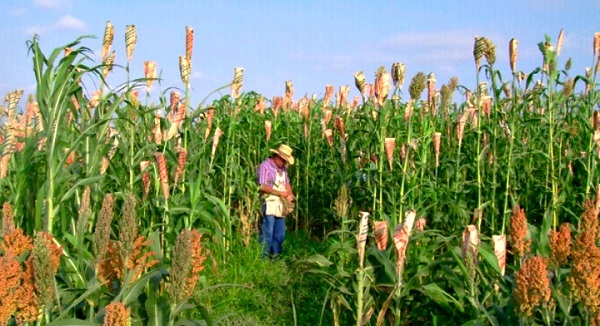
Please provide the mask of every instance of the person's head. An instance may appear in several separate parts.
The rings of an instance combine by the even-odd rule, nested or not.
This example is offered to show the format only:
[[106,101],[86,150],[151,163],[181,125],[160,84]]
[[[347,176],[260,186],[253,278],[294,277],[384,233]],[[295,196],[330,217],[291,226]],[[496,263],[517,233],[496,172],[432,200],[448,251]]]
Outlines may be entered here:
[[295,161],[295,160],[292,154],[293,150],[288,146],[284,144],[282,144],[276,149],[270,149],[271,152],[275,154],[272,157],[275,164],[279,167],[283,167],[287,163],[291,165],[293,165]]

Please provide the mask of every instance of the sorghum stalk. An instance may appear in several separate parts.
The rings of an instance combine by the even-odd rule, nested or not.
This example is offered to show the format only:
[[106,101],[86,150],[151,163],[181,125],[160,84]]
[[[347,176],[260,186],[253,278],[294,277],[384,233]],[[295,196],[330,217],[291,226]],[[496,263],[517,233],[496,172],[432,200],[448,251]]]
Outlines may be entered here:
[[[425,135],[422,140],[423,144],[424,145],[420,146],[421,156],[420,154],[421,159],[420,180],[424,181],[426,177],[425,175],[426,169],[427,164],[429,156],[429,151],[428,142],[432,141],[432,135],[429,131],[429,134]],[[424,134],[430,130],[430,123],[433,123],[433,116],[430,112],[427,116],[423,117],[422,121],[421,129]],[[422,110],[423,112],[423,107]]]
[[[558,213],[559,193],[555,162],[554,139],[555,118],[554,101],[554,93],[555,83],[557,82],[558,74],[555,69],[556,53],[553,47],[546,42],[538,44],[544,58],[544,62],[548,65],[547,74],[548,84],[547,91],[548,97],[546,106],[548,117],[549,138],[548,143],[549,167],[549,175],[552,194],[552,202],[551,206],[552,224],[553,229],[556,229],[558,222]],[[589,156],[592,156],[590,152]]]
[[166,253],[165,239],[165,235],[169,229],[170,225],[169,224],[170,221],[168,212],[169,210],[169,198],[170,194],[169,189],[169,184],[168,171],[165,158],[163,152],[155,152],[154,154],[158,169],[158,174],[160,186],[164,199],[164,207],[162,219],[161,224],[161,247]]
[[493,100],[493,104],[491,110],[491,121],[487,121],[492,125],[492,142],[491,149],[488,154],[493,156],[491,164],[492,176],[491,210],[490,215],[491,219],[490,224],[492,233],[496,233],[496,191],[498,187],[497,184],[498,165],[496,162],[498,161],[496,156],[498,152],[498,141],[500,124],[498,120],[498,111],[500,110],[499,105],[500,101],[498,87],[496,77],[496,73],[493,64],[490,63],[489,67],[488,67],[491,78]]
[[[597,98],[596,81],[598,70],[597,68],[600,66],[600,32],[596,32],[594,35],[593,44],[593,57],[592,66],[591,71],[592,70],[589,83],[590,83],[589,87],[590,91],[586,94],[587,96],[585,100],[586,104],[585,106],[587,110],[586,114],[589,118],[591,116],[597,103]],[[588,159],[587,166],[588,176],[586,186],[586,197],[588,197],[591,187],[594,182],[592,178],[595,173],[595,169],[597,162],[594,165],[593,160],[596,155],[591,155],[594,146],[593,133],[590,137],[588,148]]]
[[510,216],[510,211],[508,207],[510,192],[510,184],[513,160],[514,136],[513,132],[517,131],[515,127],[515,119],[519,118],[516,113],[518,96],[516,85],[517,77],[516,65],[518,57],[518,41],[514,38],[509,41],[509,58],[512,74],[511,87],[512,91],[511,106],[511,110],[508,114],[510,122],[506,122],[508,130],[507,136],[509,144],[508,149],[508,158],[506,170],[505,195],[502,216],[502,221],[501,234],[505,234],[507,216]]
[[357,313],[356,320],[357,326],[361,326],[364,324],[362,322],[364,314],[364,298],[366,275],[364,267],[364,260],[366,241],[368,230],[368,224],[369,212],[359,212],[360,218],[358,235],[357,236],[357,246],[359,258],[359,263],[357,291]]
[[[476,159],[477,171],[478,201],[477,210],[482,210],[482,181],[481,150],[481,112],[480,99],[478,99],[478,105],[477,113],[479,117],[479,122],[477,125],[477,143],[475,159]],[[478,220],[478,230],[480,230],[482,218],[478,219]]]
[[466,124],[466,113],[463,109],[463,112],[458,116],[457,133],[458,147],[456,157],[456,165],[455,169],[456,173],[455,172],[456,177],[453,192],[454,190],[455,196],[455,202],[458,202],[459,190],[459,181],[461,173],[460,172],[460,163],[461,155],[462,141]]
[[512,160],[513,152],[514,137],[511,129],[508,135],[509,146],[508,149],[508,160],[506,170],[505,195],[502,217],[502,221],[501,234],[505,234],[506,226],[506,221],[508,215],[509,217],[511,213],[508,208],[508,204],[510,193],[510,187],[511,175],[513,159]]
[[[477,129],[477,140],[476,153],[475,157],[477,169],[478,201],[477,209],[482,210],[482,182],[481,149],[481,143],[482,133],[481,126],[482,122],[481,105],[481,95],[482,97],[481,89],[477,86],[477,94],[476,92],[477,102],[476,106],[478,118]],[[479,71],[481,59],[487,47],[487,43],[485,37],[475,37],[474,53],[476,69],[476,85],[480,85]],[[478,231],[480,228],[482,219],[479,219],[478,224]]]
[[[192,27],[186,25],[186,58],[189,65],[189,69],[192,70],[192,57],[194,42],[194,31]],[[185,83],[186,88],[185,95],[185,110],[190,107],[190,85],[189,80]],[[183,148],[187,151],[188,139],[188,132],[184,132]],[[185,192],[185,183],[183,183],[182,188],[182,192]],[[186,178],[185,177],[185,170],[181,173],[183,173],[182,179]]]
[[[57,63],[54,55],[48,58],[42,53],[37,37],[27,44],[33,54],[34,70],[37,85],[36,96],[39,102],[39,111],[41,115],[41,121],[47,138],[45,156],[47,166],[46,167],[45,198],[39,202],[45,204],[44,229],[52,234],[56,209],[54,199],[55,194],[56,179],[62,167],[60,153],[62,153],[61,142],[64,138],[65,117],[69,108],[65,103],[69,103],[72,96],[79,88],[77,81],[86,71],[85,69],[62,69],[70,65],[81,68],[74,54],[71,54]],[[77,144],[71,143],[73,147]],[[56,204],[60,206],[60,201]],[[83,51],[79,49],[75,51]]]
[[[313,119],[310,118],[313,107],[313,102],[309,101],[307,108],[307,114],[305,117],[304,125],[307,125],[307,133],[308,137],[304,138],[305,143],[306,161],[304,174],[305,192],[303,201],[305,204],[305,214],[307,214],[311,211],[309,210],[310,196],[310,187],[311,165],[308,163],[311,162],[312,151],[311,140],[311,136],[313,123]],[[309,226],[309,220],[307,217],[305,227],[307,230]]]
[[[399,212],[403,212],[403,206],[405,202],[404,194],[404,190],[407,177],[410,147],[407,145],[411,143],[412,131],[412,114],[410,114],[407,121],[408,125],[407,130],[408,128],[407,138],[406,143],[402,145],[406,148],[402,167],[403,171],[402,179],[400,189],[400,208]],[[416,105],[415,101],[411,98],[406,105],[409,106]]]
[[[383,102],[377,106],[376,105],[376,110],[380,111],[377,117],[378,121],[379,129],[377,142],[379,145],[379,153],[377,163],[378,174],[379,178],[378,191],[374,193],[373,204],[373,213],[378,211],[383,215],[383,196],[384,184],[383,186],[384,163],[387,159],[386,151],[385,146],[385,134],[387,126],[386,122],[388,121],[388,112],[385,108],[385,99]],[[377,202],[379,206],[379,210],[377,210]]]

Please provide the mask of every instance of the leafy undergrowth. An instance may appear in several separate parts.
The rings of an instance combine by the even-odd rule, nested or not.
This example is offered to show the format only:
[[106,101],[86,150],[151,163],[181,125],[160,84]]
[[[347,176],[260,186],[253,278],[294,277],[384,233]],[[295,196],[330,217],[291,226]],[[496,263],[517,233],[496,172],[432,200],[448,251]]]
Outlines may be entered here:
[[326,296],[327,288],[325,283],[319,281],[316,275],[305,274],[294,265],[296,261],[307,257],[320,251],[323,245],[302,232],[295,233],[287,232],[283,253],[278,259],[261,259],[259,242],[254,238],[248,247],[237,245],[231,248],[227,262],[208,263],[203,285],[204,290],[199,294],[198,302],[206,307],[217,325],[311,325],[328,324],[331,319],[329,309],[323,309],[323,300]]

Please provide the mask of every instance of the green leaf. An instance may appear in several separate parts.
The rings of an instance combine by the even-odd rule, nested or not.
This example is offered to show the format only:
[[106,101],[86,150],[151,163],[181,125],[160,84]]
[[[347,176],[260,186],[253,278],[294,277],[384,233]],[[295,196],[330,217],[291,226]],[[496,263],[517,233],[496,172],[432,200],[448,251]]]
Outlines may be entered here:
[[494,253],[490,251],[488,247],[486,246],[479,246],[478,248],[480,253],[484,259],[494,270],[499,276],[501,273],[498,261]]
[[167,298],[163,296],[157,296],[156,292],[149,295],[147,300],[145,304],[146,310],[148,314],[148,326],[159,326],[168,324],[168,319],[170,308]]
[[80,326],[97,325],[101,325],[101,324],[91,321],[76,319],[72,318],[74,319],[68,319],[51,322],[52,323],[47,324],[47,326]]
[[181,320],[174,324],[177,326],[205,326],[207,325],[206,321],[202,320]]
[[319,265],[320,267],[324,267],[331,266],[333,263],[325,257],[324,256],[319,254],[316,254],[312,256],[302,261],[302,262],[313,263]]
[[73,194],[79,187],[88,185],[94,183],[96,183],[104,178],[104,176],[103,175],[99,175],[97,176],[91,177],[79,180],[76,184],[71,187],[63,196],[59,202],[63,202],[70,198]]
[[459,302],[453,297],[436,284],[435,283],[431,283],[416,289],[424,294],[434,301],[439,304],[447,310],[450,311],[454,310],[449,303],[453,303],[455,308],[458,308],[460,312],[464,312],[464,308],[460,302]]
[[98,290],[102,287],[102,284],[98,282],[97,278],[93,278],[87,285],[87,290],[79,297],[70,304],[61,314],[56,320],[60,320],[72,309],[89,296]]
[[180,214],[189,214],[190,210],[189,208],[185,207],[172,207],[174,208],[169,208],[168,212],[171,214],[177,215]]
[[157,269],[148,273],[135,282],[131,287],[124,288],[115,298],[115,301],[122,301],[125,305],[129,305],[135,301],[136,301],[139,296],[144,290],[148,282],[155,276],[161,272]]
[[564,316],[568,318],[572,325],[572,321],[570,317],[570,307],[571,305],[569,301],[568,297],[564,296],[555,289],[553,289],[552,294]]

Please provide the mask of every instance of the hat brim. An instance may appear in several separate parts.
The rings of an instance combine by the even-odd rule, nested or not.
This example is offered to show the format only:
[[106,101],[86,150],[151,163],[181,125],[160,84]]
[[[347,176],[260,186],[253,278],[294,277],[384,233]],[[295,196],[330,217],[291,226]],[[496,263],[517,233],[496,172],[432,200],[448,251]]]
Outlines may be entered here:
[[294,157],[289,155],[287,155],[275,149],[270,149],[270,152],[277,154],[280,157],[285,160],[288,164],[293,165],[294,165],[295,161]]

